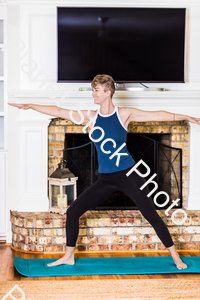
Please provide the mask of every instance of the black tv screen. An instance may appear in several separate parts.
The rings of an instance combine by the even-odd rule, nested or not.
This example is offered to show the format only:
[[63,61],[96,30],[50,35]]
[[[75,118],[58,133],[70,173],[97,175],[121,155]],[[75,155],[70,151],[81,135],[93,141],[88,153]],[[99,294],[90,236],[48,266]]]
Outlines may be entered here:
[[100,74],[107,74],[112,76],[116,82],[155,82],[159,83],[168,82],[184,82],[185,25],[185,8],[114,8],[107,7],[103,8],[97,7],[93,8],[83,7],[57,7],[58,43],[58,82],[91,82],[95,75]]

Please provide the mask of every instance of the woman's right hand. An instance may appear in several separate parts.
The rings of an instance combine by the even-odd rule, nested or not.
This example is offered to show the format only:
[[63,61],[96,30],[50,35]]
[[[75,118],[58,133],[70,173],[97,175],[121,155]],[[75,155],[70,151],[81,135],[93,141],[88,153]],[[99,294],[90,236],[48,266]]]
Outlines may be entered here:
[[17,109],[25,109],[26,110],[31,108],[31,104],[22,104],[8,103],[11,107],[12,106],[19,108]]

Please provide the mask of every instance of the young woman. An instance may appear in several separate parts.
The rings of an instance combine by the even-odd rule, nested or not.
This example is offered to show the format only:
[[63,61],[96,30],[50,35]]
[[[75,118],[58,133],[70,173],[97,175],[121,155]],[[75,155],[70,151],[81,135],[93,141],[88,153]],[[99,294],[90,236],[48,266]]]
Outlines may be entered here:
[[[92,82],[92,95],[94,99],[94,103],[99,105],[98,111],[90,111],[89,116],[86,110],[81,110],[85,121],[81,124],[87,124],[93,117],[94,121],[89,126],[92,130],[91,138],[94,142],[98,153],[98,164],[99,176],[97,181],[90,187],[85,190],[71,205],[67,210],[66,231],[66,251],[63,257],[48,265],[49,267],[63,264],[67,264],[71,265],[75,264],[74,256],[74,252],[79,230],[79,217],[88,210],[100,204],[116,191],[121,191],[127,194],[135,203],[148,222],[152,225],[158,236],[171,255],[178,269],[184,269],[188,267],[181,259],[176,251],[175,247],[167,227],[158,214],[153,203],[152,199],[147,197],[149,191],[147,187],[142,190],[139,189],[146,181],[135,172],[133,172],[128,176],[126,175],[133,166],[136,163],[127,150],[126,146],[127,126],[132,121],[144,122],[149,121],[175,121],[186,120],[194,123],[199,124],[200,118],[196,118],[184,115],[171,113],[164,111],[143,111],[135,108],[125,107],[119,108],[114,105],[112,101],[112,97],[115,91],[115,87],[113,77],[106,75],[97,75]],[[65,119],[70,120],[70,110],[56,107],[58,106],[48,106],[29,104],[10,104],[11,105],[23,109],[32,109],[45,114]],[[81,118],[77,110],[73,114],[73,118],[78,121]],[[103,135],[103,139],[98,142],[99,138]]]

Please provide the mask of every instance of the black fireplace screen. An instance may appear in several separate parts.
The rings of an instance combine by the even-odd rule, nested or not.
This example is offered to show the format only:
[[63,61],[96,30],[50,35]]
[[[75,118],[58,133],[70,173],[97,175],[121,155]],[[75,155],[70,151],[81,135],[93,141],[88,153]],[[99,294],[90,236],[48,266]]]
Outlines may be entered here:
[[[160,207],[155,205],[156,209],[166,209],[172,202],[172,200],[180,199],[179,204],[180,205],[175,208],[182,207],[182,149],[172,147],[160,142],[163,138],[164,134],[137,134],[127,133],[127,147],[135,162],[137,162],[141,159],[148,165],[151,171],[148,177],[144,178],[147,180],[155,173],[158,175],[152,179],[158,183],[158,189],[152,194],[152,198],[160,191],[166,192],[169,196],[170,201],[164,206]],[[77,195],[79,195],[98,179],[98,165],[96,149],[93,143],[86,134],[66,134],[66,139],[65,148],[63,151],[63,158],[67,161],[68,165],[67,167],[78,177],[77,190]],[[135,203],[125,194],[119,191],[115,193],[108,199],[98,206],[93,208],[93,210],[127,210],[138,209]],[[157,199],[157,203],[161,205],[166,202],[166,196],[162,194]],[[150,182],[149,189],[151,190],[155,187]],[[145,172],[144,168],[141,164],[140,168],[141,172]]]

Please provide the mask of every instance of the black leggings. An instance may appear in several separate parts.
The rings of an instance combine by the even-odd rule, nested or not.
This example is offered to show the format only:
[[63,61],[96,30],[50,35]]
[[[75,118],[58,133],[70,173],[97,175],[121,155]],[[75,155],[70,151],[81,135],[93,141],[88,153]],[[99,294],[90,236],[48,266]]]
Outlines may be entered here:
[[66,242],[67,246],[75,247],[78,235],[79,229],[79,217],[87,211],[100,204],[110,197],[114,192],[119,191],[123,192],[133,200],[142,214],[145,218],[153,227],[165,247],[170,247],[174,244],[171,237],[167,227],[156,211],[153,201],[151,197],[147,197],[149,190],[147,186],[142,190],[139,188],[145,183],[145,179],[141,177],[135,172],[132,172],[127,178],[126,174],[132,167],[125,170],[113,173],[105,173],[107,174],[100,173],[97,181],[91,186],[84,191],[70,206],[67,210],[66,229]]

